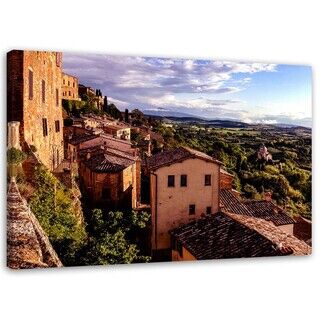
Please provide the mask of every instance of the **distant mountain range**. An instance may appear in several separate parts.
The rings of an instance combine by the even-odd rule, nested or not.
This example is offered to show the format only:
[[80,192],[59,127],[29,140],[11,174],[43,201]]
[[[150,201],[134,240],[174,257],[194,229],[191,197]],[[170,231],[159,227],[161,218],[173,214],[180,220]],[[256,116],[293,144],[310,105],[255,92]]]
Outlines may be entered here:
[[[187,113],[179,112],[164,110],[147,110],[149,109],[143,111],[145,115],[150,116],[157,118],[167,119],[169,121],[191,123],[196,123],[209,125],[217,127],[232,128],[246,128],[255,127],[258,125],[265,125],[267,124],[258,124],[260,123],[253,124],[249,124],[244,122],[232,120],[222,119],[209,119],[192,115]],[[299,128],[297,127],[305,128],[305,127],[297,125],[280,123],[278,124],[273,124],[268,126],[283,128]]]

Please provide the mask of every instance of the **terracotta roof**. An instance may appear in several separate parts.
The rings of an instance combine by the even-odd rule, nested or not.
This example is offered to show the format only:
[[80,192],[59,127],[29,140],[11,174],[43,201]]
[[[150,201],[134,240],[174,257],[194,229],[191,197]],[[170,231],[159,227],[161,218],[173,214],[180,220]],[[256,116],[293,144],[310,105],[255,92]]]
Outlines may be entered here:
[[85,166],[86,166],[92,170],[92,171],[100,173],[114,173],[119,172],[123,170],[133,164],[134,164],[135,161],[131,159],[126,158],[117,156],[112,154],[104,153],[105,154],[100,154],[92,156],[91,158],[83,162]]
[[272,222],[277,226],[296,223],[291,217],[287,215],[285,211],[271,201],[261,200],[262,201],[255,200],[251,200],[244,202],[240,201],[239,198],[234,195],[232,191],[223,188],[220,192],[220,197],[221,207],[222,211],[230,213],[240,214],[264,219]]
[[146,164],[149,170],[155,170],[161,167],[170,165],[177,162],[181,162],[187,159],[198,158],[203,160],[212,162],[216,163],[220,165],[222,163],[217,160],[206,154],[196,150],[184,147],[178,147],[180,148],[171,149],[158,153],[146,159]]
[[112,148],[105,145],[96,145],[91,147],[90,147],[79,150],[79,153],[80,157],[84,157],[89,153],[92,155],[90,156],[107,153],[115,155],[132,160],[139,160],[139,156],[136,156],[131,153]]
[[176,229],[171,232],[172,236],[188,250],[198,260],[212,259],[233,258],[252,257],[273,256],[282,255],[278,248],[270,240],[251,228],[249,228],[226,214],[220,212],[192,222]]
[[291,254],[296,255],[307,255],[311,254],[311,247],[304,242],[286,233],[266,220],[242,215],[218,212],[219,213],[197,220],[171,231],[172,236],[179,242],[197,259],[241,258],[246,257],[278,256]]
[[240,214],[245,215],[252,216],[251,211],[247,208],[245,204],[244,204],[234,195],[232,191],[225,189],[221,189],[220,194],[221,210],[224,211],[232,213]]
[[312,247],[305,243],[305,242],[290,234],[288,234],[276,226],[271,222],[263,219],[241,215],[233,214],[228,214],[229,216],[241,223],[254,230],[258,232],[270,240],[275,244],[281,249],[290,248],[293,255],[310,255],[312,252]]
[[245,202],[246,207],[248,208],[251,213],[251,215],[257,218],[261,218],[272,222],[277,226],[296,223],[295,222],[290,216],[288,216],[284,210],[275,204],[271,201],[262,200],[260,201],[254,200],[250,200]]
[[91,134],[84,134],[80,135],[76,135],[67,142],[73,145],[77,145],[84,142],[94,139],[98,137],[99,137],[99,135]]
[[220,173],[234,177],[234,175],[221,168],[220,169]]
[[38,221],[27,205],[26,201],[21,196],[14,178],[11,179],[7,196],[7,263],[8,267],[16,269],[46,267],[61,267],[62,265],[47,236],[41,227]]

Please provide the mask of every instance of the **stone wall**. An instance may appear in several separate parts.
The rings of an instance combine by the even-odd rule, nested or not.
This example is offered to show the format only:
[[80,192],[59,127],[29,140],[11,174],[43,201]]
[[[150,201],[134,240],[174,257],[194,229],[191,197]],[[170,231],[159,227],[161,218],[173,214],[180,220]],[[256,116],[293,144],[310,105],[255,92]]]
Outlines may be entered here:
[[21,144],[35,145],[40,161],[51,170],[57,167],[61,162],[63,158],[63,131],[61,81],[62,77],[61,66],[61,53],[55,52],[27,51],[13,50],[8,53],[8,71],[8,90],[7,94],[8,108],[8,121],[20,121]]

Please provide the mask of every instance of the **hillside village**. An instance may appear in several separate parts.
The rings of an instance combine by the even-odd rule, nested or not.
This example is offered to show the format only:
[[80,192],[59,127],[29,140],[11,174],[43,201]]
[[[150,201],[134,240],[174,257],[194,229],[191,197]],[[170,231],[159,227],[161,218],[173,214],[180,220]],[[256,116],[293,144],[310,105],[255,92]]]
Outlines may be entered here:
[[[23,51],[15,50],[8,53],[8,217],[8,266],[15,269],[28,268],[163,261],[173,261],[311,254],[311,221],[302,215],[293,215],[288,206],[279,202],[277,190],[262,188],[259,197],[250,193],[248,188],[243,192],[236,187],[239,179],[250,182],[248,176],[236,173],[237,162],[223,157],[226,146],[212,148],[208,153],[200,146],[183,143],[201,134],[199,127],[194,135],[192,126],[163,123],[145,115],[137,109],[120,111],[100,89],[87,86],[74,76],[64,73],[62,52]],[[267,167],[277,173],[281,165],[276,154],[271,153],[266,142],[256,141],[255,160],[260,169]],[[212,134],[223,134],[223,130],[205,129]],[[229,142],[239,138],[228,135]],[[173,138],[172,126],[179,137]],[[239,166],[244,169],[243,161]]]

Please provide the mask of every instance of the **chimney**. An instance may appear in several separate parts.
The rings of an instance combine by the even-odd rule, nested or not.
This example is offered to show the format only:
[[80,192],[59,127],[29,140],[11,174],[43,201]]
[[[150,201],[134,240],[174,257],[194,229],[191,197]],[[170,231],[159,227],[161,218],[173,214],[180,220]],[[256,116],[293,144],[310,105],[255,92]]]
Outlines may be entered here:
[[268,191],[269,192],[265,192],[264,195],[264,200],[267,201],[271,201],[272,199],[272,192]]

